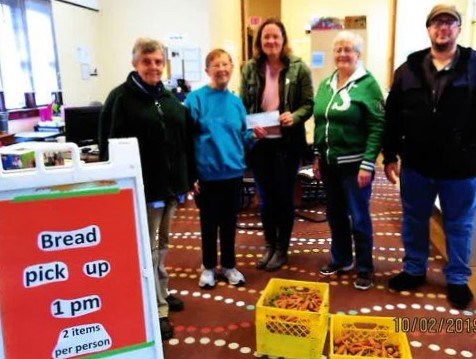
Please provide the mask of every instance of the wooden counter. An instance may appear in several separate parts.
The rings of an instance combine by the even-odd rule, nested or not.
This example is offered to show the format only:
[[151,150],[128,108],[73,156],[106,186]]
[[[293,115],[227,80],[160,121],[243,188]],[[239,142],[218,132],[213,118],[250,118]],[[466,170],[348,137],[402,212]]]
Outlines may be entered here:
[[15,137],[15,135],[10,133],[6,133],[8,134],[0,134],[0,144],[1,146],[5,146],[13,144],[16,142]]

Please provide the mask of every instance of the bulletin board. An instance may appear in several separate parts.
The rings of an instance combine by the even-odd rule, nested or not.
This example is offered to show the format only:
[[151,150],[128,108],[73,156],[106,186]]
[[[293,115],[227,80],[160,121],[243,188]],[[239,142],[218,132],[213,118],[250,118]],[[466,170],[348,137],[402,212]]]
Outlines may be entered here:
[[[76,145],[69,143],[21,143],[22,148],[35,152],[36,167],[18,170],[0,171],[0,306],[0,358],[11,359],[55,359],[70,358],[159,359],[163,358],[146,215],[138,147],[135,139],[111,139],[109,147],[110,161],[82,165]],[[43,154],[48,151],[69,151],[73,159],[67,165],[48,168],[44,165]],[[0,149],[2,154],[12,150],[7,147]]]

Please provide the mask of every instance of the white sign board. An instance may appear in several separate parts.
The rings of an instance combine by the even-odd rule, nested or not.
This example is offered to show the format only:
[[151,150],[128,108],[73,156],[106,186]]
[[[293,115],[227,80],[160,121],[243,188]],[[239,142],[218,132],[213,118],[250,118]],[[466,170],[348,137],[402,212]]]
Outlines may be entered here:
[[[1,159],[0,175],[0,359],[57,359],[82,357],[93,354],[95,358],[134,359],[163,359],[146,212],[139,153],[136,139],[114,139],[109,142],[110,161],[82,165],[77,145],[69,143],[26,142],[0,149]],[[15,163],[12,153],[23,158],[22,165],[5,171],[5,163]],[[45,160],[59,153],[71,153],[71,163],[63,154],[55,166]]]

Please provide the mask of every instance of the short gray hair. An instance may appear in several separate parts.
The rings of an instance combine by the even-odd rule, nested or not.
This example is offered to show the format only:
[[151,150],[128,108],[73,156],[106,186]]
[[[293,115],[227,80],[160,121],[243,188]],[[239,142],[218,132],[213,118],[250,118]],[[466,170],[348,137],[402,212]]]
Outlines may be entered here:
[[158,50],[164,54],[165,54],[165,46],[160,41],[150,38],[144,37],[137,39],[132,50],[132,62],[134,65],[137,61],[139,56],[143,54],[149,54],[154,52]]
[[363,38],[359,35],[353,32],[349,31],[342,31],[337,34],[332,43],[333,47],[338,43],[346,41],[352,43],[353,47],[356,52],[361,53],[363,49],[364,43],[364,42]]

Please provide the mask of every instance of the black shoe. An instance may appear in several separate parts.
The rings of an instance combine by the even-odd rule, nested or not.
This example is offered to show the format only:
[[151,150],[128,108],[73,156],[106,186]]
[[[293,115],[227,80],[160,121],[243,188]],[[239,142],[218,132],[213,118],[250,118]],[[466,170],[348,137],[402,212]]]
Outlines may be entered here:
[[276,250],[271,258],[267,264],[265,268],[266,271],[270,272],[278,270],[287,263],[288,260],[287,253],[280,250]]
[[272,257],[274,253],[274,250],[270,248],[266,248],[264,254],[263,252],[262,258],[258,260],[256,264],[256,268],[260,270],[265,269],[266,266]]
[[173,337],[174,333],[174,328],[172,324],[170,322],[167,316],[159,319],[160,323],[160,329],[162,340],[167,340]]
[[388,284],[389,288],[399,292],[402,291],[407,291],[416,289],[426,283],[426,275],[411,275],[403,271],[398,274],[390,279]]
[[184,308],[184,302],[180,299],[176,297],[171,294],[169,294],[165,299],[168,304],[170,312],[171,311],[178,312],[178,311],[182,311]]
[[340,275],[341,274],[343,274],[352,270],[354,266],[352,262],[350,265],[345,266],[337,265],[331,263],[331,264],[325,266],[320,269],[320,274],[327,276],[328,276],[332,275],[336,273]]
[[448,284],[447,287],[448,296],[446,297],[452,306],[458,309],[466,309],[472,300],[473,299],[473,295],[470,289],[467,284],[460,284],[462,285],[454,284]]
[[361,290],[367,290],[371,287],[373,286],[372,274],[368,272],[359,272],[357,277],[355,281],[353,283],[355,288]]

